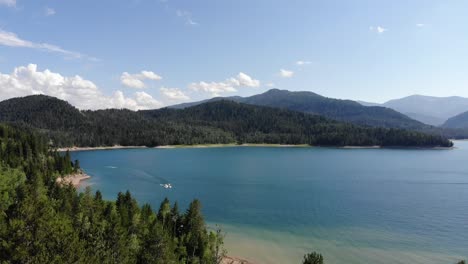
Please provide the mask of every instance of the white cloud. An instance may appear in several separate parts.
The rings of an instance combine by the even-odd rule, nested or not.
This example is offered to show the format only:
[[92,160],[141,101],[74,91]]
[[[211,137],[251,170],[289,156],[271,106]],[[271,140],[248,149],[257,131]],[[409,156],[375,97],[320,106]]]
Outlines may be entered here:
[[276,85],[274,83],[270,82],[265,85],[268,87],[273,87]]
[[69,77],[53,72],[49,70],[39,71],[36,64],[30,64],[26,66],[16,67],[11,74],[4,74],[0,73],[0,100],[3,100],[15,97],[26,96],[36,94],[43,94],[56,97],[69,102],[73,105],[80,109],[126,108],[133,110],[144,109],[152,109],[161,107],[164,105],[145,92],[136,92],[133,97],[127,97],[120,91],[116,91],[110,96],[105,95],[94,83],[77,75]]
[[16,0],[0,0],[0,5],[4,5],[7,6],[12,7],[16,6]]
[[289,70],[281,69],[280,72],[280,76],[284,78],[289,78],[293,77],[294,73],[294,72]]
[[136,109],[153,109],[162,107],[163,105],[162,103],[155,99],[150,95],[146,93],[141,91],[142,92],[136,92],[135,95],[135,100],[137,104]]
[[368,28],[371,30],[369,31],[376,32],[379,34],[382,34],[387,31],[388,31],[388,29],[381,26],[375,26],[377,27],[372,26]]
[[300,60],[296,62],[296,65],[303,66],[304,65],[308,65],[312,63],[311,61],[304,61]]
[[141,74],[141,76],[147,79],[154,80],[161,80],[162,78],[162,77],[151,71],[142,71]]
[[260,81],[255,79],[244,73],[240,72],[236,77],[232,77],[223,82],[206,82],[202,81],[197,83],[190,83],[189,88],[195,91],[211,93],[214,96],[220,96],[222,93],[235,92],[237,91],[236,87],[260,87]]
[[52,16],[56,14],[56,11],[52,8],[46,7],[44,10],[44,15],[47,16]]
[[195,91],[200,92],[205,92],[210,93],[214,96],[219,96],[223,93],[231,92],[235,92],[238,90],[237,89],[233,87],[233,85],[226,82],[206,82],[202,81],[198,83],[190,83],[189,88]]
[[184,92],[177,88],[171,88],[161,87],[160,90],[163,95],[170,100],[175,101],[183,101],[190,100],[190,97],[185,94]]
[[255,87],[259,87],[260,85],[260,81],[258,80],[253,79],[248,75],[244,73],[240,72],[237,76],[236,78],[231,78],[231,79],[236,85],[236,86]]
[[122,84],[128,87],[140,89],[146,88],[146,83],[145,85],[144,80],[160,80],[163,78],[162,77],[155,73],[151,71],[142,71],[139,73],[135,74],[131,74],[127,72],[123,72],[120,78]]
[[58,46],[46,43],[37,43],[22,39],[18,37],[15,33],[6,31],[0,29],[0,45],[12,47],[28,48],[40,50],[57,53],[64,55],[68,58],[76,58],[74,59],[84,58],[95,61],[99,59],[82,54],[78,52],[66,50]]
[[182,18],[185,19],[186,24],[194,26],[199,24],[193,20],[192,17],[191,13],[187,11],[181,10],[177,10],[176,13],[177,16]]
[[415,25],[418,27],[423,27],[426,25],[422,23],[419,23]]

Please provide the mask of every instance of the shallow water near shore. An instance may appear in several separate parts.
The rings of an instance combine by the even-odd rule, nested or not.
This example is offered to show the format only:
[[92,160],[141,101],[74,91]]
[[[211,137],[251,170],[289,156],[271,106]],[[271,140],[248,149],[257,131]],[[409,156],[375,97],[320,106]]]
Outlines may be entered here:
[[[101,190],[105,198],[114,199],[119,191],[130,190],[140,203],[149,202],[156,210],[165,196],[185,207],[193,198],[199,198],[204,206],[204,213],[210,225],[220,224],[227,233],[226,244],[230,255],[242,257],[260,263],[300,263],[303,254],[313,250],[323,253],[327,263],[453,263],[462,258],[468,258],[468,149],[468,142],[456,141],[456,149],[448,150],[351,149],[247,147],[175,149],[129,149],[106,151],[85,151],[72,153],[73,159],[79,159],[82,167],[93,178],[83,184]],[[164,188],[164,184],[171,184],[172,188]]]

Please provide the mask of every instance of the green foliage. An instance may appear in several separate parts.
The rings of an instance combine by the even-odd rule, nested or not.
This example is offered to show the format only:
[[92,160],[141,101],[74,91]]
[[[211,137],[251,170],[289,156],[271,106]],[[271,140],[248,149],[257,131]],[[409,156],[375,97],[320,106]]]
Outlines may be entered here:
[[[332,120],[311,114],[320,112],[301,110],[294,111],[283,109],[289,107],[280,105],[281,109],[237,103],[230,101],[222,101],[210,102],[182,110],[166,109],[143,111],[116,110],[116,109],[93,111],[79,111],[65,102],[52,97],[40,96],[31,96],[23,98],[8,100],[0,103],[0,121],[14,122],[18,126],[31,126],[39,129],[51,139],[54,146],[93,146],[132,145],[145,146],[238,143],[307,144],[321,146],[343,146],[347,145],[364,146],[374,145],[389,146],[405,146],[416,147],[451,146],[451,142],[440,136],[398,129],[364,127]],[[342,109],[334,105],[329,109],[339,108],[342,113],[348,111],[346,107]],[[29,102],[32,106],[23,106]],[[364,122],[360,125],[370,125]],[[379,111],[374,110],[366,114]],[[54,107],[47,108],[50,104]]]
[[0,125],[0,263],[181,263],[214,263],[223,239],[219,233],[208,231],[201,214],[201,204],[196,200],[192,203],[186,213],[181,215],[177,204],[171,207],[169,200],[165,199],[157,215],[148,204],[140,207],[129,192],[118,194],[116,201],[104,201],[99,190],[93,194],[90,188],[79,194],[72,185],[62,186],[55,182],[58,176],[78,170],[78,163],[71,163],[69,152],[62,155],[55,152],[49,152],[44,139],[33,133],[26,133],[11,127]]
[[323,264],[324,262],[323,256],[320,254],[316,252],[312,252],[305,255],[303,260],[303,264]]

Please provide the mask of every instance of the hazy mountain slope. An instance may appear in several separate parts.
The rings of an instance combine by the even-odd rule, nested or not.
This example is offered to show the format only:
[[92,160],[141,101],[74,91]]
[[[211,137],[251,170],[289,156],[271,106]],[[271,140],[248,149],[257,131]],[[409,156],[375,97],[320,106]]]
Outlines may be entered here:
[[381,104],[377,103],[363,101],[357,100],[356,102],[364,106],[382,106]]
[[446,119],[428,115],[419,113],[404,113],[404,114],[413,119],[429,125],[435,126],[439,126],[445,122],[446,120]]
[[448,128],[459,128],[468,129],[468,111],[448,119],[443,125],[443,127]]
[[437,97],[418,95],[412,95],[404,98],[391,100],[383,104],[383,106],[388,107],[412,117],[420,121],[433,125],[439,125],[443,124],[445,120],[468,110],[468,98],[458,97],[459,96],[445,97]]

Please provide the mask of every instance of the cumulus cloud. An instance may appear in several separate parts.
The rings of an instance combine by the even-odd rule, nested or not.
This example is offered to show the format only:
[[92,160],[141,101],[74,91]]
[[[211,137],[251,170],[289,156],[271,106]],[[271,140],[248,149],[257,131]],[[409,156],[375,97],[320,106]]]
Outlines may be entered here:
[[304,61],[300,60],[296,62],[296,65],[303,66],[304,65],[308,65],[312,63],[311,61]]
[[223,93],[231,92],[235,92],[238,90],[237,89],[233,87],[234,86],[226,82],[206,82],[202,81],[198,83],[190,83],[189,88],[195,91],[201,92],[205,92],[210,93],[214,96],[219,96]]
[[162,107],[163,105],[161,102],[155,99],[150,95],[144,92],[136,92],[135,95],[136,107],[133,109],[153,109]]
[[56,11],[52,8],[46,7],[44,10],[44,15],[47,16],[52,16],[56,14]]
[[144,80],[160,80],[163,78],[162,77],[155,73],[151,71],[141,71],[140,73],[134,74],[130,74],[127,72],[123,72],[120,78],[122,84],[128,87],[140,89],[146,88],[146,83],[145,85]]
[[281,69],[280,72],[280,76],[284,78],[289,78],[293,77],[294,73],[294,72],[289,70]]
[[152,109],[161,107],[164,105],[145,92],[136,92],[133,97],[127,97],[120,91],[116,91],[110,96],[105,95],[94,83],[77,75],[69,77],[53,72],[49,70],[39,71],[36,64],[30,64],[26,66],[16,67],[11,74],[6,74],[0,73],[0,100],[3,100],[15,97],[26,96],[36,94],[43,94],[56,97],[69,102],[73,105],[80,109],[126,108],[133,110],[144,109]]
[[375,26],[377,27],[372,26],[368,28],[371,30],[369,31],[375,32],[379,34],[382,34],[386,32],[387,30],[388,32],[388,29],[381,26]]
[[230,82],[236,86],[253,87],[259,87],[260,85],[260,81],[258,80],[253,79],[248,75],[244,73],[240,72],[236,77],[232,78],[229,79]]
[[170,100],[175,101],[183,101],[190,100],[190,97],[188,96],[182,91],[178,88],[171,88],[161,87],[160,90],[163,95]]
[[222,93],[235,92],[237,91],[237,87],[260,87],[260,81],[255,79],[244,73],[240,72],[236,77],[232,77],[223,82],[206,82],[202,81],[197,83],[190,83],[189,88],[195,91],[211,93],[214,96],[218,96],[222,94]]
[[0,5],[4,5],[7,6],[12,7],[16,6],[16,0],[0,0]]
[[37,43],[22,39],[12,32],[5,31],[0,28],[0,45],[12,47],[28,48],[46,51],[49,52],[58,53],[64,55],[68,58],[72,58],[77,59],[84,58],[88,59],[92,61],[97,61],[97,58],[87,56],[78,52],[66,50],[58,46],[46,43]]

